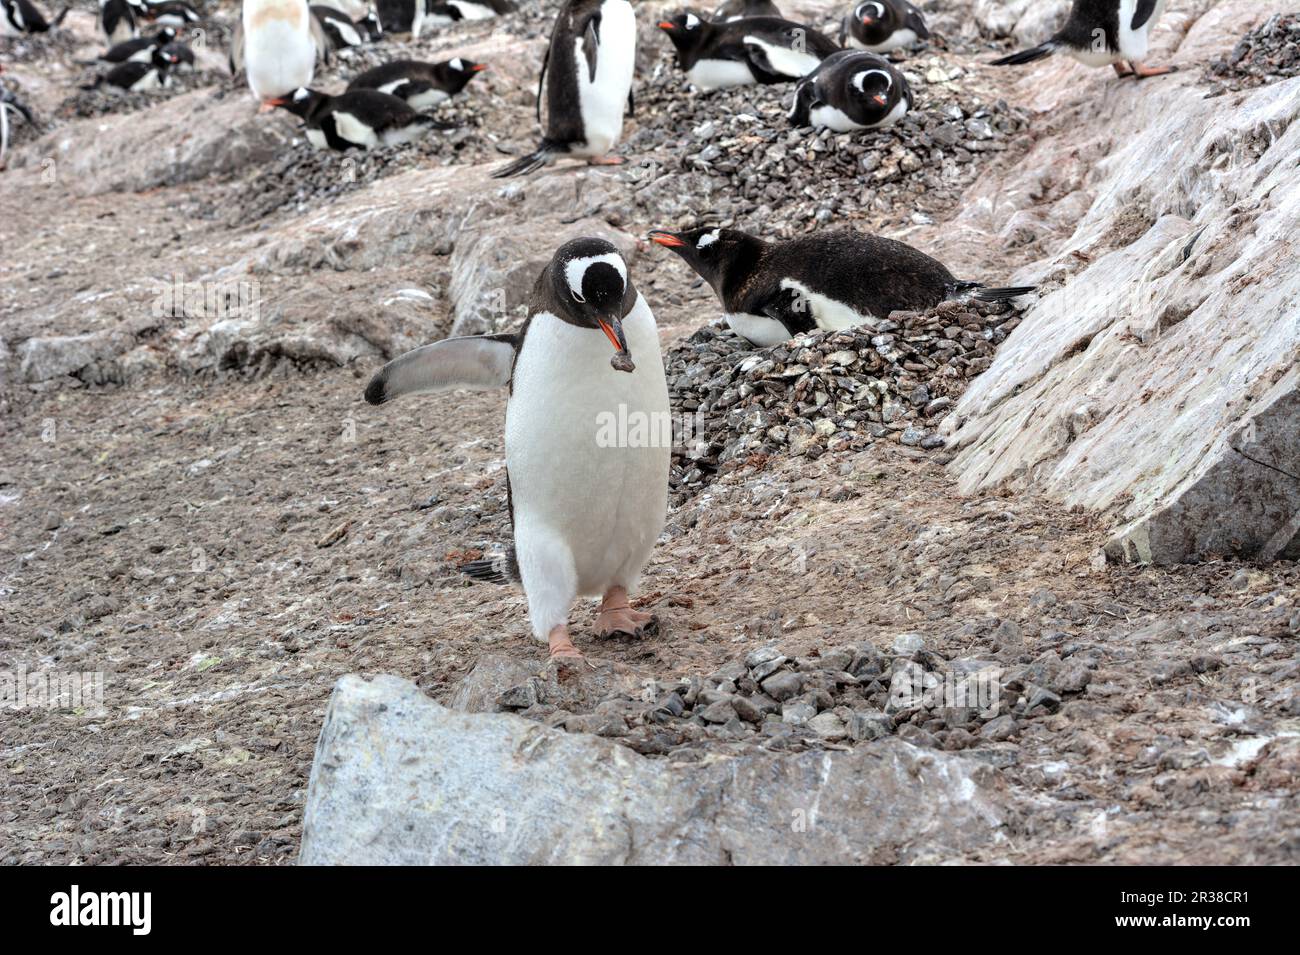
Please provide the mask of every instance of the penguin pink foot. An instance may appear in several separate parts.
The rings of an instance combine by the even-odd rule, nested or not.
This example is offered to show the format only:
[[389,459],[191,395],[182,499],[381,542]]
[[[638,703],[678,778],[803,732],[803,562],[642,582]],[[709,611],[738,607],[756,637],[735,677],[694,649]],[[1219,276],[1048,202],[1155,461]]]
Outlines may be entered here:
[[629,604],[626,590],[621,587],[613,587],[605,594],[596,623],[596,630],[599,637],[608,637],[620,634],[635,637],[643,637],[652,632],[657,626],[657,621],[653,614],[632,610]]
[[1131,61],[1132,75],[1139,79],[1143,79],[1177,72],[1178,66],[1154,67],[1146,67],[1142,63],[1135,61]]
[[588,160],[589,165],[594,165],[611,166],[624,164],[626,161],[625,157],[617,156],[606,156],[602,157],[594,157]]
[[1114,70],[1118,77],[1125,78],[1133,75],[1133,69],[1125,62],[1121,61],[1112,64]]
[[559,625],[552,629],[548,636],[550,659],[554,661],[560,666],[575,666],[585,662],[585,658],[572,642],[565,625]]

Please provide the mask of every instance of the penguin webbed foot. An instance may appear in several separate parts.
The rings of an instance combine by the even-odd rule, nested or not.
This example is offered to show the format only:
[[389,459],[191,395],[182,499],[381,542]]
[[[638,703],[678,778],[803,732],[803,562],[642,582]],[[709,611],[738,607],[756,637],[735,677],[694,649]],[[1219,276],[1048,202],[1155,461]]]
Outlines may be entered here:
[[588,160],[589,165],[600,166],[612,166],[621,165],[626,162],[626,158],[621,156],[605,156],[601,157],[593,157]]
[[1148,67],[1140,62],[1130,61],[1131,74],[1138,80],[1169,74],[1177,72],[1179,68],[1177,66],[1153,67]]
[[584,665],[596,669],[586,659],[572,642],[566,625],[562,624],[553,628],[548,635],[549,651],[549,662],[554,663],[557,669],[566,669],[579,668]]
[[656,634],[659,628],[659,621],[652,613],[633,610],[630,605],[626,589],[620,586],[610,587],[604,596],[595,626],[598,637],[606,638],[621,635],[639,639]]

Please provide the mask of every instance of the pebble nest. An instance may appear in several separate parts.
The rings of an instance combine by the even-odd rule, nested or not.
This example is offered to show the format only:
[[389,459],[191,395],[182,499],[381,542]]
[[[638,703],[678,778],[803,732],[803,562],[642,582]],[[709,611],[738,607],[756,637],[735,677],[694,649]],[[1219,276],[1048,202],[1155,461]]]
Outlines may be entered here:
[[1020,313],[1006,303],[948,301],[926,312],[895,312],[877,326],[802,335],[777,346],[757,349],[717,320],[669,349],[664,359],[671,404],[680,433],[674,448],[670,487],[676,504],[700,491],[723,471],[744,465],[761,465],[771,455],[818,457],[825,452],[859,451],[876,441],[886,440],[929,450],[944,446],[935,429],[971,379],[988,368],[997,347],[1020,322]]
[[810,232],[830,222],[867,218],[927,225],[954,205],[986,160],[1012,147],[1015,135],[1029,125],[1027,113],[1010,106],[978,78],[938,51],[924,51],[898,63],[915,93],[916,107],[896,125],[884,130],[845,134],[791,128],[786,117],[795,85],[751,86],[704,93],[689,91],[684,76],[667,52],[638,85],[635,122],[618,151],[641,162],[624,173],[636,183],[636,201],[651,217],[683,228],[711,224],[789,235]]
[[[1057,712],[1066,696],[1083,692],[1093,677],[1087,652],[1064,660],[1052,649],[1030,662],[1006,665],[993,658],[973,656],[947,660],[927,647],[921,634],[902,632],[885,652],[868,643],[854,643],[792,659],[770,644],[728,662],[709,675],[666,681],[646,681],[640,689],[611,692],[593,706],[578,701],[552,668],[504,691],[496,700],[496,707],[556,728],[613,738],[642,755],[688,760],[703,758],[729,743],[784,752],[843,748],[893,734],[916,745],[955,751],[1016,736],[1025,721]],[[967,625],[973,632],[991,623],[991,642],[1013,645],[1020,641],[1019,627],[1011,620]],[[568,707],[577,705],[590,711],[575,714]]]
[[1300,14],[1279,14],[1273,16],[1260,26],[1244,35],[1226,57],[1212,61],[1206,68],[1205,77],[1218,87],[1211,95],[1257,87],[1300,75]]

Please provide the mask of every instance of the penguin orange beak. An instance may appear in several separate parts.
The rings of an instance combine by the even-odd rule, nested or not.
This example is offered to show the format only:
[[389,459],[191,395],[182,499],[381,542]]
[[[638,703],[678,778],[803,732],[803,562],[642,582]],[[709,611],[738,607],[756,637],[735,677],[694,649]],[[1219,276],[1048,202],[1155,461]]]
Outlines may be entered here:
[[878,94],[872,97],[873,101],[882,106],[887,105],[887,98],[882,94]]
[[863,16],[861,19],[862,24],[869,26],[875,24],[875,18],[868,16]]
[[666,21],[660,21],[657,25],[659,29],[666,31],[673,31],[676,27],[672,22]]
[[488,69],[488,66],[485,64],[476,64],[471,68],[471,72],[479,72]]
[[648,234],[648,238],[652,241],[665,247],[672,248],[677,248],[685,246],[686,242],[677,235],[667,231],[661,230],[653,230]]
[[617,313],[597,317],[597,323],[615,349],[615,354],[611,361],[611,367],[618,371],[629,372],[635,371],[635,365],[628,350],[627,343],[621,320]]

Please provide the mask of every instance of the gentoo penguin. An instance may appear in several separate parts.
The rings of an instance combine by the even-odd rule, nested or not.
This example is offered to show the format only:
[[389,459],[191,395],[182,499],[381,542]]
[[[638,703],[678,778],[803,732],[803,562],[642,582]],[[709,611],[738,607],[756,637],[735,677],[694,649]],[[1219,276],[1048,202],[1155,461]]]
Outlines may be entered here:
[[370,14],[360,22],[354,22],[352,18],[331,6],[314,4],[310,6],[312,14],[330,40],[332,48],[339,49],[360,46],[375,39],[374,29],[381,30],[377,16]]
[[174,72],[191,71],[195,68],[195,55],[190,46],[178,40],[165,44],[162,48],[163,52],[173,55],[175,59]]
[[839,49],[834,41],[812,28],[787,20],[771,17],[747,18],[725,22],[710,22],[690,13],[682,13],[672,19],[659,22],[658,27],[667,34],[676,48],[677,62],[691,83],[700,90],[711,90],[755,83],[770,84],[796,80],[815,69],[824,58]]
[[418,38],[427,26],[439,26],[464,21],[484,20],[514,12],[517,8],[513,0],[416,0],[417,11],[412,28],[413,37]]
[[152,3],[147,0],[142,0],[143,8],[141,15],[143,19],[161,26],[170,26],[180,28],[200,22],[202,18],[196,10],[187,4],[176,0],[164,0],[164,2]]
[[100,25],[107,38],[110,45],[123,42],[136,36],[137,30],[137,17],[143,15],[143,6],[141,0],[100,0]]
[[867,0],[858,4],[842,19],[839,40],[844,47],[882,53],[913,46],[919,41],[929,39],[930,33],[920,11],[907,0]]
[[714,12],[713,21],[727,21],[751,17],[771,17],[782,18],[782,13],[772,0],[727,0]]
[[170,72],[179,59],[175,53],[156,47],[147,61],[128,61],[117,64],[106,74],[97,78],[93,84],[83,86],[82,89],[91,90],[105,84],[132,92],[170,87],[171,79]]
[[318,149],[329,148],[340,151],[352,148],[366,149],[411,142],[423,137],[431,131],[453,129],[457,126],[417,112],[397,97],[374,90],[362,89],[331,96],[310,89],[300,88],[288,96],[274,99],[271,104],[285,109],[303,119],[308,140]]
[[432,63],[410,60],[398,60],[364,71],[348,84],[347,90],[372,89],[402,98],[412,109],[423,110],[440,104],[463,90],[472,78],[488,67],[458,56],[446,62]]
[[[10,114],[12,112],[23,117],[29,125],[35,122],[33,115],[29,108],[18,99],[16,95],[6,88],[0,82],[0,170],[5,169],[5,157],[8,151]],[[4,74],[4,66],[0,63],[0,74]]]
[[631,106],[636,43],[635,15],[629,0],[565,0],[555,22],[539,79],[537,113],[540,122],[543,85],[546,92],[547,112],[543,138],[536,150],[492,174],[496,178],[531,173],[563,153],[588,158],[592,164],[619,164],[623,159],[605,155],[619,142],[626,108]]
[[1062,29],[1040,46],[1012,54],[993,61],[992,65],[1018,65],[1035,61],[1059,51],[1089,67],[1111,65],[1120,77],[1132,75],[1139,79],[1174,72],[1178,67],[1146,67],[1142,62],[1147,53],[1150,35],[1164,10],[1166,0],[1074,0],[1070,14]]
[[887,127],[901,119],[913,106],[913,93],[903,74],[881,56],[863,51],[842,50],[829,56],[811,73],[798,82],[790,118],[795,127],[827,128],[838,133]]
[[[263,112],[276,104],[271,102],[308,86],[314,74],[315,64],[322,47],[328,48],[328,41],[305,0],[244,0],[241,20],[242,36],[237,38],[250,90],[261,101]],[[232,69],[234,65],[234,47],[232,43]]]
[[176,38],[176,30],[171,27],[163,27],[157,33],[147,37],[138,37],[116,44],[96,59],[110,63],[118,63],[130,61],[149,61],[155,49],[167,46]]
[[770,346],[805,331],[845,329],[886,319],[893,310],[926,310],[945,300],[965,296],[984,301],[1003,301],[1030,293],[1034,287],[988,288],[977,282],[958,281],[940,262],[898,241],[851,231],[826,231],[782,242],[769,242],[737,230],[702,228],[680,234],[658,229],[650,233],[651,240],[676,252],[712,287],[726,311],[726,320],[733,331],[759,346]]
[[61,24],[70,8],[66,7],[56,16],[53,22],[47,21],[38,8],[29,0],[0,0],[0,35],[15,36],[27,33],[43,33]]
[[[508,501],[514,536],[513,548],[503,560],[474,562],[462,569],[477,579],[523,583],[534,636],[548,644],[552,658],[582,659],[569,636],[567,620],[572,603],[580,594],[602,597],[597,633],[642,635],[654,627],[652,615],[631,610],[628,601],[665,521],[671,442],[663,433],[670,411],[655,316],[630,279],[625,261],[613,245],[599,238],[581,238],[563,244],[535,283],[526,323],[517,334],[453,338],[419,348],[390,362],[373,377],[364,394],[371,405],[408,394],[509,387],[505,432]],[[626,433],[616,433],[614,422],[629,422]]]

